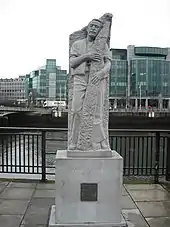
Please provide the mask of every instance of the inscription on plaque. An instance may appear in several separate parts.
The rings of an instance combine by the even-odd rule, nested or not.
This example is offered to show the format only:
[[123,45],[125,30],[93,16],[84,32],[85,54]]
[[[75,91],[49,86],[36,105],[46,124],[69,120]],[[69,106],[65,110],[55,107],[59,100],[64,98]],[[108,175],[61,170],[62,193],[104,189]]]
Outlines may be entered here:
[[98,195],[97,191],[98,187],[97,188],[97,183],[81,183],[80,197],[81,201],[97,201],[97,195],[98,197],[97,193]]

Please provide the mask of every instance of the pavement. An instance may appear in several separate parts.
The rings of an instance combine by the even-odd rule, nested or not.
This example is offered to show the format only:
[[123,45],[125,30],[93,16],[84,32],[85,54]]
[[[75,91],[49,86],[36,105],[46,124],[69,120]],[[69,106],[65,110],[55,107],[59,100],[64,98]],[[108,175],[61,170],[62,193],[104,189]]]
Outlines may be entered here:
[[[55,183],[43,183],[31,181],[16,182],[8,181],[0,181],[0,227],[47,227],[51,208],[51,205],[55,204],[54,196],[55,196]],[[128,224],[128,227],[170,227],[170,186],[161,185],[155,184],[124,184],[122,192],[122,211],[125,218]]]

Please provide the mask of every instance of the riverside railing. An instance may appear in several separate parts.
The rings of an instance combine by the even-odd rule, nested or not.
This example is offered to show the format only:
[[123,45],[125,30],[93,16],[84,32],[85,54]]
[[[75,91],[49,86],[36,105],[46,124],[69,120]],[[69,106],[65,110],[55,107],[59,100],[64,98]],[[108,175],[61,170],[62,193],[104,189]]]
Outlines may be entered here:
[[[59,128],[40,128],[0,127],[0,173],[6,174],[31,175],[40,178],[44,181],[50,176],[55,175],[55,157],[57,150],[63,149],[67,149],[67,129]],[[123,172],[124,176],[138,176],[153,177],[155,183],[159,183],[159,177],[165,176],[166,180],[170,180],[170,130],[126,129],[109,129],[109,138],[111,149],[115,150],[123,157],[124,167]]]

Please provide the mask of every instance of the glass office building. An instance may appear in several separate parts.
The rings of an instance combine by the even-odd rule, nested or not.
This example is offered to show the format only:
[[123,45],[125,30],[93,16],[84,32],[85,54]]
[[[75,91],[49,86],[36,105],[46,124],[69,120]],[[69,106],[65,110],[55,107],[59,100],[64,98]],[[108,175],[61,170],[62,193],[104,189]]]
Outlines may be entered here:
[[32,90],[32,79],[30,75],[31,74],[26,74],[24,83],[25,85],[25,97],[28,97],[30,93]]
[[139,95],[139,89],[141,86],[141,90],[142,96],[157,96],[161,95],[165,97],[169,97],[170,95],[170,61],[166,61],[166,57],[168,54],[168,49],[166,48],[162,48],[140,47],[136,47],[134,50],[136,57],[135,59],[133,58],[130,63],[131,73],[131,95]]
[[126,96],[127,88],[127,61],[123,60],[113,60],[112,63],[110,77],[110,97],[122,97]]
[[110,97],[119,97],[126,96],[127,89],[127,74],[128,70],[127,63],[127,51],[122,49],[111,49],[112,57],[112,62],[110,74]]
[[[110,100],[111,106],[115,105],[115,107],[125,105],[126,101],[127,91],[127,83],[128,73],[127,54],[127,50],[121,49],[111,49],[112,57],[112,62],[110,74]],[[114,104],[114,101],[116,101],[116,104]]]
[[143,107],[147,108],[148,105],[153,106],[159,108],[167,107],[169,102],[170,94],[170,58],[169,53],[170,53],[168,48],[150,47],[140,47],[130,46],[129,49],[129,72],[128,76],[129,80],[129,91],[131,98],[135,100],[135,104],[136,108],[143,106]]
[[58,68],[56,72],[56,78],[57,82],[56,85],[56,99],[59,100],[67,100],[67,76],[68,78],[67,71],[65,70],[61,70],[61,68]]
[[39,69],[32,71],[29,75],[29,80],[27,77],[26,82],[26,90],[29,91],[28,93],[27,91],[27,97],[29,96],[29,92],[32,91],[34,94],[36,100],[66,100],[66,93],[65,91],[67,87],[67,72],[66,70],[62,70],[60,66],[56,66],[56,60],[54,59],[47,59],[46,61],[46,65],[39,68]]
[[141,86],[141,90],[142,96],[159,96],[160,94],[165,97],[170,97],[170,61],[154,59],[150,60],[151,59],[142,59],[138,60],[132,60],[131,63],[131,92],[132,96],[139,95],[139,89]]
[[164,103],[167,98],[169,102],[169,108],[170,106],[170,102],[169,100],[170,96],[170,48],[148,47],[136,47],[131,45],[124,49],[111,49],[112,53],[112,65],[110,75],[110,99],[115,100],[120,102],[121,99],[127,101],[124,101],[123,106],[127,105],[134,106],[138,108],[139,104],[145,107],[152,104],[151,100],[155,99],[158,107],[158,103],[161,98]]

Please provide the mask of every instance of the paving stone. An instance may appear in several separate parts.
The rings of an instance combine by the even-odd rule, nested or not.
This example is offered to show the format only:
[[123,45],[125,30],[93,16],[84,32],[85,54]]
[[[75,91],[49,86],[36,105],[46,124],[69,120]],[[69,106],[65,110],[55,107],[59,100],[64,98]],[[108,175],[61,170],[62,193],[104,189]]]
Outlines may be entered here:
[[55,188],[55,183],[48,184],[46,183],[38,183],[36,188],[39,189],[55,189],[56,187]]
[[15,215],[24,214],[28,205],[29,201],[25,200],[6,200],[0,199],[0,214],[10,215],[8,214]]
[[38,198],[54,198],[55,196],[56,191],[51,189],[49,190],[36,190],[33,196],[33,197]]
[[0,194],[3,192],[6,187],[5,185],[0,185]]
[[27,211],[22,222],[22,223],[24,226],[30,225],[31,227],[35,225],[35,226],[39,224],[40,225],[47,225],[48,223],[49,216],[50,214],[51,206],[55,204],[55,200],[51,198],[46,199],[38,198],[33,198],[30,203]]
[[27,224],[25,225],[20,225],[20,227],[48,227],[48,225],[40,225],[42,224],[38,225],[40,224],[36,225],[32,224],[31,225]]
[[162,217],[160,218],[148,218],[146,219],[150,226],[151,227],[170,227],[170,217]]
[[15,188],[7,187],[0,195],[0,199],[4,198],[7,199],[31,199],[31,197],[34,191],[34,189],[28,188]]
[[125,188],[128,190],[150,190],[159,189],[164,191],[164,189],[161,185],[157,184],[125,184]]
[[0,193],[2,193],[7,185],[8,185],[9,182],[1,182],[0,180]]
[[130,196],[122,196],[122,198],[121,205],[122,209],[137,209],[136,205],[135,204],[131,198]]
[[170,184],[166,184],[168,185],[163,185],[164,188],[169,192],[170,192]]
[[124,186],[122,188],[122,195],[128,195],[128,193]]
[[160,190],[137,190],[135,191],[130,191],[131,197],[132,195],[133,200],[138,201],[157,201],[170,200],[170,193],[169,193],[165,190],[166,191]]
[[128,227],[149,227],[149,226],[140,213],[138,209],[123,209],[122,212],[125,219],[128,225]]
[[6,181],[0,181],[0,186],[6,186],[11,182]]
[[170,201],[162,201],[160,202],[137,202],[137,206],[140,210],[142,213],[144,217],[162,217],[160,216],[165,217],[170,216]]
[[8,185],[8,187],[24,188],[35,188],[37,184],[35,183],[26,183],[14,182],[10,182]]
[[20,215],[0,215],[0,227],[19,227],[20,223],[22,219],[22,216]]

